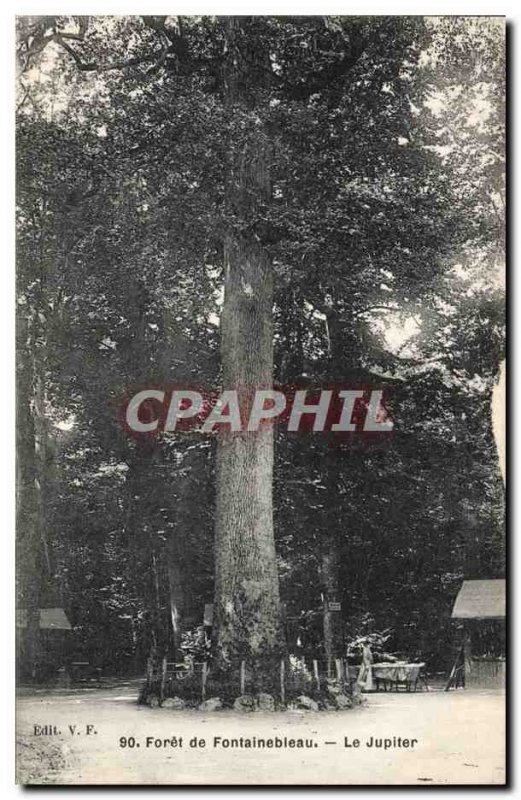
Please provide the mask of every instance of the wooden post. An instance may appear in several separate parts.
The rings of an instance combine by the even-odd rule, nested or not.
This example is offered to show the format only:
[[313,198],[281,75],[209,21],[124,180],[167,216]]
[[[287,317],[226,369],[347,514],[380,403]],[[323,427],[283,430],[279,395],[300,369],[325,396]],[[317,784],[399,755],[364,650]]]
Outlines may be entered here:
[[336,658],[335,661],[336,671],[336,675],[338,682],[342,682],[343,677],[342,674],[342,663],[341,659]]
[[201,693],[203,702],[206,698],[206,693],[207,671],[207,662],[205,661],[202,666],[202,691]]
[[471,627],[464,627],[463,652],[464,666],[462,672],[462,686],[465,687],[468,682],[468,678],[472,675],[472,648]]
[[245,660],[241,661],[240,670],[240,694],[243,695],[245,694]]
[[146,681],[147,689],[151,689],[153,684],[153,661],[150,655],[147,660]]
[[281,701],[284,705],[285,701],[285,663],[283,658],[280,663],[280,689]]
[[161,702],[164,698],[165,694],[166,683],[167,669],[167,659],[165,655],[162,660],[161,678],[160,691],[160,696]]
[[313,660],[313,670],[316,682],[317,688],[319,691],[320,689],[320,681],[318,668],[318,664],[317,660]]

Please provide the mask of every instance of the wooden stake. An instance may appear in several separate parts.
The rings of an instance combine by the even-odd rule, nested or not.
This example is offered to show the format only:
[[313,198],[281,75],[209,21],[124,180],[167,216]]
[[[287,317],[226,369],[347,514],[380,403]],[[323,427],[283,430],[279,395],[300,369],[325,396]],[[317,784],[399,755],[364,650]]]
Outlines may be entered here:
[[320,689],[320,681],[318,668],[318,664],[317,660],[313,660],[313,670],[316,682],[317,688],[319,691]]
[[207,671],[207,662],[205,661],[202,666],[202,700],[204,701],[206,698],[206,693]]
[[147,687],[148,689],[152,688],[153,682],[153,668],[152,657],[147,658]]
[[340,683],[342,680],[342,664],[341,659],[336,658],[335,661],[337,679]]
[[280,688],[281,700],[284,705],[285,702],[285,663],[283,658],[280,663]]
[[161,682],[160,689],[160,699],[163,700],[165,695],[166,682],[167,670],[167,660],[165,655],[162,660]]
[[245,661],[241,661],[240,670],[240,691],[241,695],[245,695]]

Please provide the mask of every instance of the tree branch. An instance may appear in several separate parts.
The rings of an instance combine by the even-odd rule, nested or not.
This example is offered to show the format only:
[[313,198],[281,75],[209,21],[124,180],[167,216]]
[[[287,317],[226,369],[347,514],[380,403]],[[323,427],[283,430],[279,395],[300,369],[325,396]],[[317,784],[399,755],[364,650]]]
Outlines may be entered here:
[[382,305],[374,305],[358,311],[353,311],[353,316],[357,317],[370,312],[374,310],[381,310],[392,311],[396,312],[401,310],[397,307]]
[[123,69],[145,63],[150,63],[156,61],[156,54],[150,54],[132,58],[126,60],[118,61],[106,65],[98,64],[94,62],[84,62],[78,52],[65,41],[62,33],[54,33],[52,39],[62,46],[65,51],[74,59],[77,67],[80,71],[96,71],[103,72],[118,69]]

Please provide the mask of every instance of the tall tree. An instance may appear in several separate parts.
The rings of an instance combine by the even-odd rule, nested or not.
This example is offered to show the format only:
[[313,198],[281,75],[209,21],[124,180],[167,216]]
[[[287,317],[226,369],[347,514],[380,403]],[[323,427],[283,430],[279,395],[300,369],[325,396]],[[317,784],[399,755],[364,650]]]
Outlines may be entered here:
[[[271,425],[252,432],[220,431],[217,454],[217,491],[215,561],[217,635],[218,655],[225,661],[231,657],[279,654],[283,647],[272,507],[273,454],[273,429]],[[271,389],[273,378],[273,264],[254,229],[271,197],[269,164],[271,147],[265,131],[253,129],[249,128],[242,142],[230,140],[230,167],[225,179],[227,214],[237,222],[224,234],[224,298],[221,319],[221,354],[224,390],[238,390],[240,414],[243,420],[248,420],[257,389]],[[269,53],[263,40],[251,33],[251,21],[230,17],[225,19],[224,102],[231,115],[251,115],[259,107],[259,95],[267,88],[270,69]]]

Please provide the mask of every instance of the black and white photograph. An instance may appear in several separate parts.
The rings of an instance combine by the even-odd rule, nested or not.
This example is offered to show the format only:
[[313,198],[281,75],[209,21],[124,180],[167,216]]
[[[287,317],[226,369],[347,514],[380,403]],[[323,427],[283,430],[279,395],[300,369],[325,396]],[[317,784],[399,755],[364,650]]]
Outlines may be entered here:
[[16,782],[33,786],[506,786],[506,487],[505,226],[506,20],[502,15],[420,15],[352,13],[347,3],[344,14],[211,14],[17,14],[16,37]]

